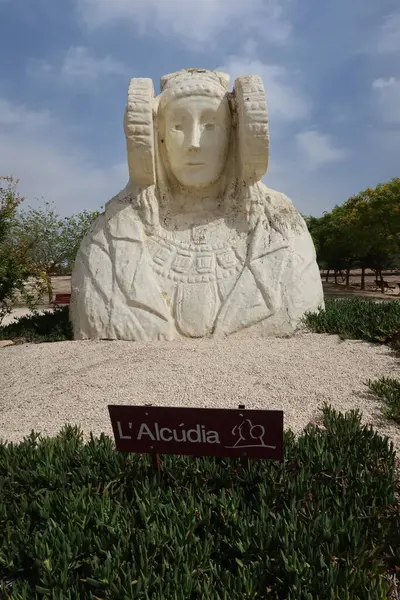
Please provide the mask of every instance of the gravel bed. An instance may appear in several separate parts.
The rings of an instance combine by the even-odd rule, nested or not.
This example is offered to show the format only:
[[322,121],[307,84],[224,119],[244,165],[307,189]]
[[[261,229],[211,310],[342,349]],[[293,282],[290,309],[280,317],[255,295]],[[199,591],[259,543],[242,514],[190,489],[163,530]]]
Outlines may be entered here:
[[79,424],[86,434],[105,432],[112,435],[107,408],[107,404],[142,404],[151,403],[155,405],[234,408],[243,403],[248,408],[284,409],[286,426],[297,433],[310,422],[316,422],[320,416],[319,408],[326,402],[341,411],[358,408],[362,411],[364,420],[392,439],[398,452],[400,448],[400,427],[382,416],[379,402],[370,395],[364,383],[368,378],[383,376],[400,376],[400,360],[388,348],[357,341],[341,341],[338,337],[302,332],[290,338],[261,338],[237,334],[221,341],[208,339],[173,342],[138,343],[118,341],[82,341],[12,346],[0,349],[0,439],[17,442],[33,430],[48,435],[56,434],[65,423]]

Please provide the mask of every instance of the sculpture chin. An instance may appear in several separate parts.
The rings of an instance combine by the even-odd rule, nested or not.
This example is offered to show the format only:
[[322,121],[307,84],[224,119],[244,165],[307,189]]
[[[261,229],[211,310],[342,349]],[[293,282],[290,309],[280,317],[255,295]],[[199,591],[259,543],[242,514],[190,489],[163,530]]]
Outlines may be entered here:
[[220,170],[215,170],[215,167],[203,162],[191,162],[193,163],[188,163],[182,168],[178,170],[175,170],[174,175],[179,183],[190,192],[191,189],[204,189],[216,183],[220,178],[222,169]]

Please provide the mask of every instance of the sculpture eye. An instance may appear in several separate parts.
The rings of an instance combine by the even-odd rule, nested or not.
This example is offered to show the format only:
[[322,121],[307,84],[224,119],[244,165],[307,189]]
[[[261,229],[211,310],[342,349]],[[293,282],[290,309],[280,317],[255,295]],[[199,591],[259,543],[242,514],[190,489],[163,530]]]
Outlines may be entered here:
[[174,130],[179,131],[183,131],[183,125],[181,124],[175,124],[174,126]]
[[207,123],[205,124],[205,128],[207,131],[211,131],[215,129],[215,123]]

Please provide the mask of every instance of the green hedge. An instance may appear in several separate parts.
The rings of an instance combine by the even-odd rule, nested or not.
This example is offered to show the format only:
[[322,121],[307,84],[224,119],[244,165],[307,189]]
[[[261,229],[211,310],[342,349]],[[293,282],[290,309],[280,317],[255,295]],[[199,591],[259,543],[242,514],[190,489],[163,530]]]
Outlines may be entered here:
[[285,433],[285,464],[257,461],[246,464],[229,460],[164,457],[161,482],[158,486],[147,456],[117,454],[112,441],[104,436],[84,443],[78,429],[67,426],[56,439],[39,438],[33,434],[20,445],[0,445],[0,597],[16,600],[41,598],[64,599],[239,600],[247,599],[292,600],[378,600],[388,598],[390,586],[386,573],[400,562],[400,517],[395,501],[395,455],[387,440],[360,424],[360,415],[355,411],[343,416],[325,407],[323,427],[309,426],[297,440],[291,432]]
[[349,299],[326,299],[325,310],[313,313],[307,313],[302,322],[314,332],[319,333],[337,334],[343,338],[356,339],[377,343],[389,343],[394,335],[400,331],[400,300],[378,302],[367,299],[353,298]]
[[46,311],[43,313],[34,312],[25,316],[21,317],[8,325],[0,327],[0,339],[8,339],[13,340],[17,343],[36,342],[36,343],[61,341],[73,339],[72,327],[69,318],[69,306],[56,307],[54,311]]

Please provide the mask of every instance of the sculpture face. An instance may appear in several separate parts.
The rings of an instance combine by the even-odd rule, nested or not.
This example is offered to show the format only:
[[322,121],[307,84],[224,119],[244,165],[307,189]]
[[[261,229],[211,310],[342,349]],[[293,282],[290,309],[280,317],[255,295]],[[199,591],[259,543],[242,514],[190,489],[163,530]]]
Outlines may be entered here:
[[221,99],[201,96],[195,96],[172,100],[167,106],[164,114],[165,126],[164,138],[169,165],[176,179],[184,186],[188,188],[203,188],[217,181],[226,163],[227,158],[231,124],[229,106],[226,98]]

